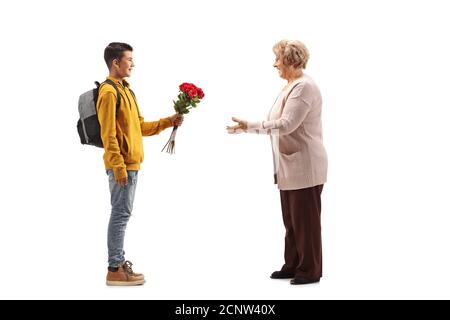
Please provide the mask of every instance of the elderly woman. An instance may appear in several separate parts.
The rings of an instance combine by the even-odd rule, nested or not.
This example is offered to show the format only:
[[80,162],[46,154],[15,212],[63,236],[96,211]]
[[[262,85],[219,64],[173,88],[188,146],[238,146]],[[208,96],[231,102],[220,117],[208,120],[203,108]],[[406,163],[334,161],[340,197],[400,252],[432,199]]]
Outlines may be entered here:
[[290,283],[295,285],[319,282],[322,275],[322,253],[320,216],[321,212],[321,192],[327,176],[327,155],[322,142],[322,125],[321,121],[322,101],[320,90],[311,77],[303,73],[309,58],[309,53],[304,44],[298,41],[291,41],[283,40],[274,45],[273,50],[276,56],[274,67],[278,69],[280,77],[288,81],[280,93],[270,112],[266,121],[258,122],[249,122],[232,117],[237,124],[227,128],[229,133],[251,132],[267,134],[271,136],[275,174],[275,180],[280,190],[282,214],[286,230],[285,239],[285,262],[281,270],[272,273],[271,278],[276,279],[288,279],[293,278]]

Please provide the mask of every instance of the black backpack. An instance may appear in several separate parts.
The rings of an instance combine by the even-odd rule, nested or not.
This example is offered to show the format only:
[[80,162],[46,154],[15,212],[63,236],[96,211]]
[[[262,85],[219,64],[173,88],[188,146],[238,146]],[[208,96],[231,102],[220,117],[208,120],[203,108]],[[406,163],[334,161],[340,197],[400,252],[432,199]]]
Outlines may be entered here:
[[107,78],[103,83],[95,82],[96,88],[83,93],[79,98],[78,106],[80,118],[77,123],[77,128],[81,143],[98,147],[103,148],[103,143],[101,139],[100,128],[96,107],[100,88],[101,85],[108,84],[115,88],[117,94],[116,111],[116,118],[118,114],[120,106],[121,95],[115,83],[111,80]]

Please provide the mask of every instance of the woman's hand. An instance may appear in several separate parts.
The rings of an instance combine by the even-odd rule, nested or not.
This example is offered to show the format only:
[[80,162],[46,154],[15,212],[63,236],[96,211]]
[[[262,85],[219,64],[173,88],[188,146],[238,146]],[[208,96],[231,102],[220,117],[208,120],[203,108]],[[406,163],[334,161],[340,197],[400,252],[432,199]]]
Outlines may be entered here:
[[227,126],[226,128],[229,134],[236,134],[244,132],[248,131],[247,130],[247,124],[248,122],[244,120],[241,120],[235,117],[231,117],[233,121],[238,123],[237,125],[231,126]]

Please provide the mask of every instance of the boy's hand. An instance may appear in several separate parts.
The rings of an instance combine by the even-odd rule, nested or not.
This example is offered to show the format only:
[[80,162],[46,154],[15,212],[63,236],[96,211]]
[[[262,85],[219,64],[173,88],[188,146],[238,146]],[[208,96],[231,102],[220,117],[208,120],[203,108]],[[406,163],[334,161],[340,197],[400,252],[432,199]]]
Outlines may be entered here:
[[172,126],[181,126],[182,122],[183,124],[184,116],[181,114],[175,114],[169,117],[172,124]]
[[117,184],[118,184],[122,187],[126,186],[128,181],[127,177],[124,177],[124,178],[117,180],[116,179]]

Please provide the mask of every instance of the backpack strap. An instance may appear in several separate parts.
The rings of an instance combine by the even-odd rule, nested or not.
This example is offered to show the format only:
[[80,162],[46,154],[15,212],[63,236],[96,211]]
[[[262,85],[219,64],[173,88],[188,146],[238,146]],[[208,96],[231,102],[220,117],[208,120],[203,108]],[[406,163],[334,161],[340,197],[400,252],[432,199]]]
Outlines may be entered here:
[[116,84],[111,80],[110,79],[107,79],[102,83],[106,83],[112,86],[113,86],[116,91],[117,95],[116,108],[116,117],[118,117],[120,105],[121,95]]
[[130,88],[128,88],[131,93],[133,98],[136,105],[137,107],[137,100],[134,92],[132,92],[134,91],[130,89]]
[[137,109],[139,117],[141,117],[140,111],[138,106],[136,97],[134,92],[128,87],[128,88],[131,93]]

